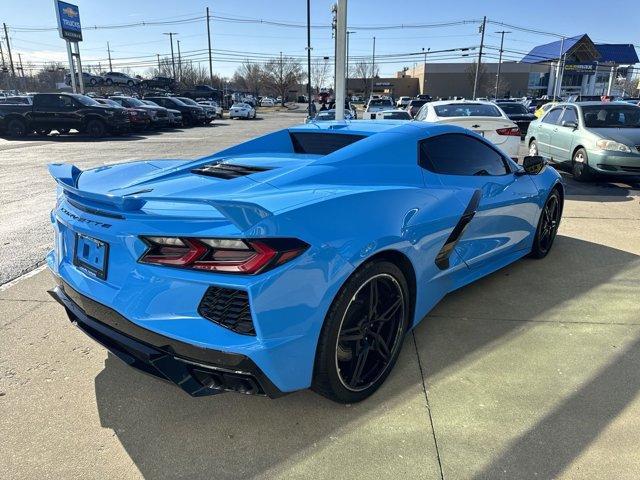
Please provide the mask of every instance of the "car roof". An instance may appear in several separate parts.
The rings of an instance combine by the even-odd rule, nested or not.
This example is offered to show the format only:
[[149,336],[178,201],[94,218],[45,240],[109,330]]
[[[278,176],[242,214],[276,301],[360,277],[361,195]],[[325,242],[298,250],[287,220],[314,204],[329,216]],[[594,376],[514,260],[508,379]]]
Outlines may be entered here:
[[489,101],[473,100],[443,100],[431,102],[430,101],[430,105],[434,106],[438,106],[456,104],[480,104],[485,105],[498,106],[494,103]]

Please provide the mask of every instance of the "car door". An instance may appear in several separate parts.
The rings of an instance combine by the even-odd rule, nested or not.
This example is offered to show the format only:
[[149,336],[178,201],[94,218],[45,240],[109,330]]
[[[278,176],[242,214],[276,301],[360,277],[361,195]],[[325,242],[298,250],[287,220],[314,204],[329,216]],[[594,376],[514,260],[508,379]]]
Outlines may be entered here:
[[557,128],[558,123],[563,111],[563,107],[555,107],[548,112],[543,118],[540,123],[536,140],[538,144],[538,153],[543,156],[547,157],[551,157],[551,143],[554,132]]
[[549,146],[550,157],[556,162],[571,162],[573,140],[576,127],[564,125],[571,124],[578,125],[578,119],[576,107],[571,106],[566,106],[555,127],[551,132]]
[[471,269],[494,265],[508,260],[511,255],[531,247],[531,239],[535,231],[539,209],[537,202],[538,191],[530,177],[526,175],[515,174],[518,167],[488,142],[465,133],[449,133],[426,139],[420,143],[420,165],[434,173],[442,185],[459,190],[466,210],[460,221],[465,224],[457,226],[460,233],[455,244],[455,251]]
[[59,95],[59,108],[56,123],[60,128],[78,128],[81,124],[81,117],[79,112],[82,107],[74,101],[72,97],[64,95]]
[[53,94],[40,94],[34,97],[35,101],[32,113],[32,124],[35,129],[46,128],[51,128],[51,126],[56,124],[60,106],[59,95]]

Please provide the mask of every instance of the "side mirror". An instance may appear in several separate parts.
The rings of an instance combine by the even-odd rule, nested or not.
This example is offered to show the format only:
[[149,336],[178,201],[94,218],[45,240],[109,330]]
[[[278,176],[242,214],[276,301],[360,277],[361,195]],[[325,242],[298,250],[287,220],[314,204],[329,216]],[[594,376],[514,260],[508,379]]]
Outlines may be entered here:
[[536,175],[540,173],[543,169],[546,164],[544,157],[540,156],[525,156],[523,160],[523,168],[525,173],[531,175]]
[[563,127],[566,127],[574,129],[574,130],[578,128],[578,124],[576,122],[572,121],[563,121],[562,124]]

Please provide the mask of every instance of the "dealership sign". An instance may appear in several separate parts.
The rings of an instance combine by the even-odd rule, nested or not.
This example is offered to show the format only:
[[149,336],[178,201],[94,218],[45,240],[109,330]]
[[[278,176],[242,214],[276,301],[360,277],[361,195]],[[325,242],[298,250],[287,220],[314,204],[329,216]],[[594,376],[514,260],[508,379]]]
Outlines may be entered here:
[[77,42],[82,41],[82,35],[79,11],[78,7],[69,3],[58,0],[54,0],[58,25],[58,29],[60,37],[71,42]]
[[593,73],[596,71],[597,65],[596,63],[567,63],[564,67],[565,72],[570,73],[568,72],[585,73]]

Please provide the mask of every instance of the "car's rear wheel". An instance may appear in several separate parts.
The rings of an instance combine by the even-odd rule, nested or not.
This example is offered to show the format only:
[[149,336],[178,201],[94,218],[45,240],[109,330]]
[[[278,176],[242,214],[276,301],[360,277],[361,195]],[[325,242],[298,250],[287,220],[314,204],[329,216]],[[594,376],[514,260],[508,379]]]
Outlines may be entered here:
[[19,119],[11,119],[7,124],[6,128],[6,132],[9,137],[22,137],[26,136],[28,132],[27,129],[26,124],[23,120]]
[[113,80],[111,78],[107,78],[105,81],[105,84],[109,86],[111,86],[113,84]]
[[581,182],[585,182],[589,181],[593,179],[593,175],[588,163],[588,158],[586,150],[580,147],[574,154],[572,161],[572,174],[574,179]]
[[89,82],[91,86],[93,86],[97,85],[98,82],[97,79],[93,78],[91,78]]
[[538,224],[531,253],[532,258],[544,258],[549,252],[554,242],[561,219],[562,209],[562,202],[560,194],[557,189],[553,189],[549,195],[542,210]]
[[98,138],[103,137],[106,133],[107,129],[105,124],[102,120],[93,119],[88,122],[85,129],[86,133],[90,136],[94,138]]
[[367,263],[349,278],[336,297],[327,315],[321,333],[317,351],[312,389],[331,400],[342,403],[354,403],[365,399],[375,392],[388,376],[398,357],[409,320],[409,289],[402,271],[391,262],[381,260]]

